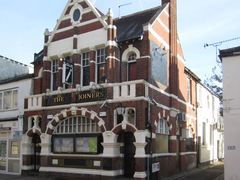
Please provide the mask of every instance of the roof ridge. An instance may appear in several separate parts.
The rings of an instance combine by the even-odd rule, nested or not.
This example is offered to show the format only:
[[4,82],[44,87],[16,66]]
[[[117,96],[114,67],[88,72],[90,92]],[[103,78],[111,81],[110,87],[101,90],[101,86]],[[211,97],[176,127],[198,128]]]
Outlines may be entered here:
[[27,67],[29,66],[25,64],[20,62],[7,57],[0,55],[0,58],[5,60],[10,61],[13,63],[17,64]]
[[114,21],[126,18],[133,16],[134,16],[148,12],[153,10],[161,8],[163,6],[158,6],[154,7],[140,11],[138,11],[134,13],[123,16],[119,18],[120,17],[114,18]]

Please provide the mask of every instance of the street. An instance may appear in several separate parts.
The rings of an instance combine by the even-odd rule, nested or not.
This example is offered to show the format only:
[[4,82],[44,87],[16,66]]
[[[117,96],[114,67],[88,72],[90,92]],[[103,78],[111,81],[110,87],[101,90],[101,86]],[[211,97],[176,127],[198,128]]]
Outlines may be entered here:
[[[200,167],[190,171],[178,174],[174,176],[167,178],[162,179],[164,180],[221,180],[225,179],[220,175],[223,175],[224,171],[224,167],[223,163],[218,163],[213,165]],[[0,177],[1,180],[62,180],[64,179],[46,177],[28,176],[17,176],[1,174]],[[122,180],[126,180],[127,179],[121,178]]]

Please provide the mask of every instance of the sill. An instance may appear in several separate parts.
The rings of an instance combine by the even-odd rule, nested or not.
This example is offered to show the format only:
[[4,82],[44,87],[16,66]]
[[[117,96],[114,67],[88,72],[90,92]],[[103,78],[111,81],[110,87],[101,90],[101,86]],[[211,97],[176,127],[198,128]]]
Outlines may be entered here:
[[17,108],[13,109],[6,109],[0,110],[0,112],[4,112],[15,111],[19,109]]

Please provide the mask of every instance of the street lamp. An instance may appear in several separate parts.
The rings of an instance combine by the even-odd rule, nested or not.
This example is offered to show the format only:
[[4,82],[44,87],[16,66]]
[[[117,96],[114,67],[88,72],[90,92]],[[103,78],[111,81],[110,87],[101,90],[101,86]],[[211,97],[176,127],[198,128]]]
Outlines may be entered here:
[[151,122],[148,122],[146,126],[145,133],[146,131],[146,140],[148,144],[149,142],[149,152],[150,156],[148,156],[148,166],[147,164],[148,170],[148,180],[151,180],[152,176],[152,127]]

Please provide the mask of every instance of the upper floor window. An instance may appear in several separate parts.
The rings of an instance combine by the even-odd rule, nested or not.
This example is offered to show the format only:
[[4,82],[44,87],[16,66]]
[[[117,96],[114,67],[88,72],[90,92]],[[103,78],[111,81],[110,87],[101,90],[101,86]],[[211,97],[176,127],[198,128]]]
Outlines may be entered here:
[[87,53],[82,53],[82,76],[81,74],[82,80],[82,86],[88,86],[90,83],[90,63],[89,52],[85,52]]
[[135,80],[137,79],[136,62],[136,58],[137,56],[135,52],[130,52],[128,56],[128,81]]
[[157,133],[162,134],[169,135],[169,128],[166,121],[167,120],[161,119],[158,121],[156,132]]
[[58,72],[59,62],[58,60],[52,60],[51,65],[51,88],[54,92],[55,89],[56,91],[58,87],[57,86],[57,76]]
[[13,90],[0,91],[0,110],[7,110],[16,109],[18,105],[18,91],[15,89],[11,89]]
[[97,67],[97,83],[104,83],[106,78],[106,59],[105,48],[101,48],[103,49],[98,49],[96,53]]
[[208,94],[207,96],[207,104],[208,110],[210,107],[210,98]]
[[63,69],[63,80],[64,88],[66,89],[72,86],[73,84],[73,66],[72,59],[70,57],[66,57],[64,60]]
[[206,124],[204,121],[202,124],[202,145],[206,145]]
[[188,80],[187,85],[187,93],[188,101],[191,105],[192,103],[192,82],[190,78],[187,78],[187,82]]

